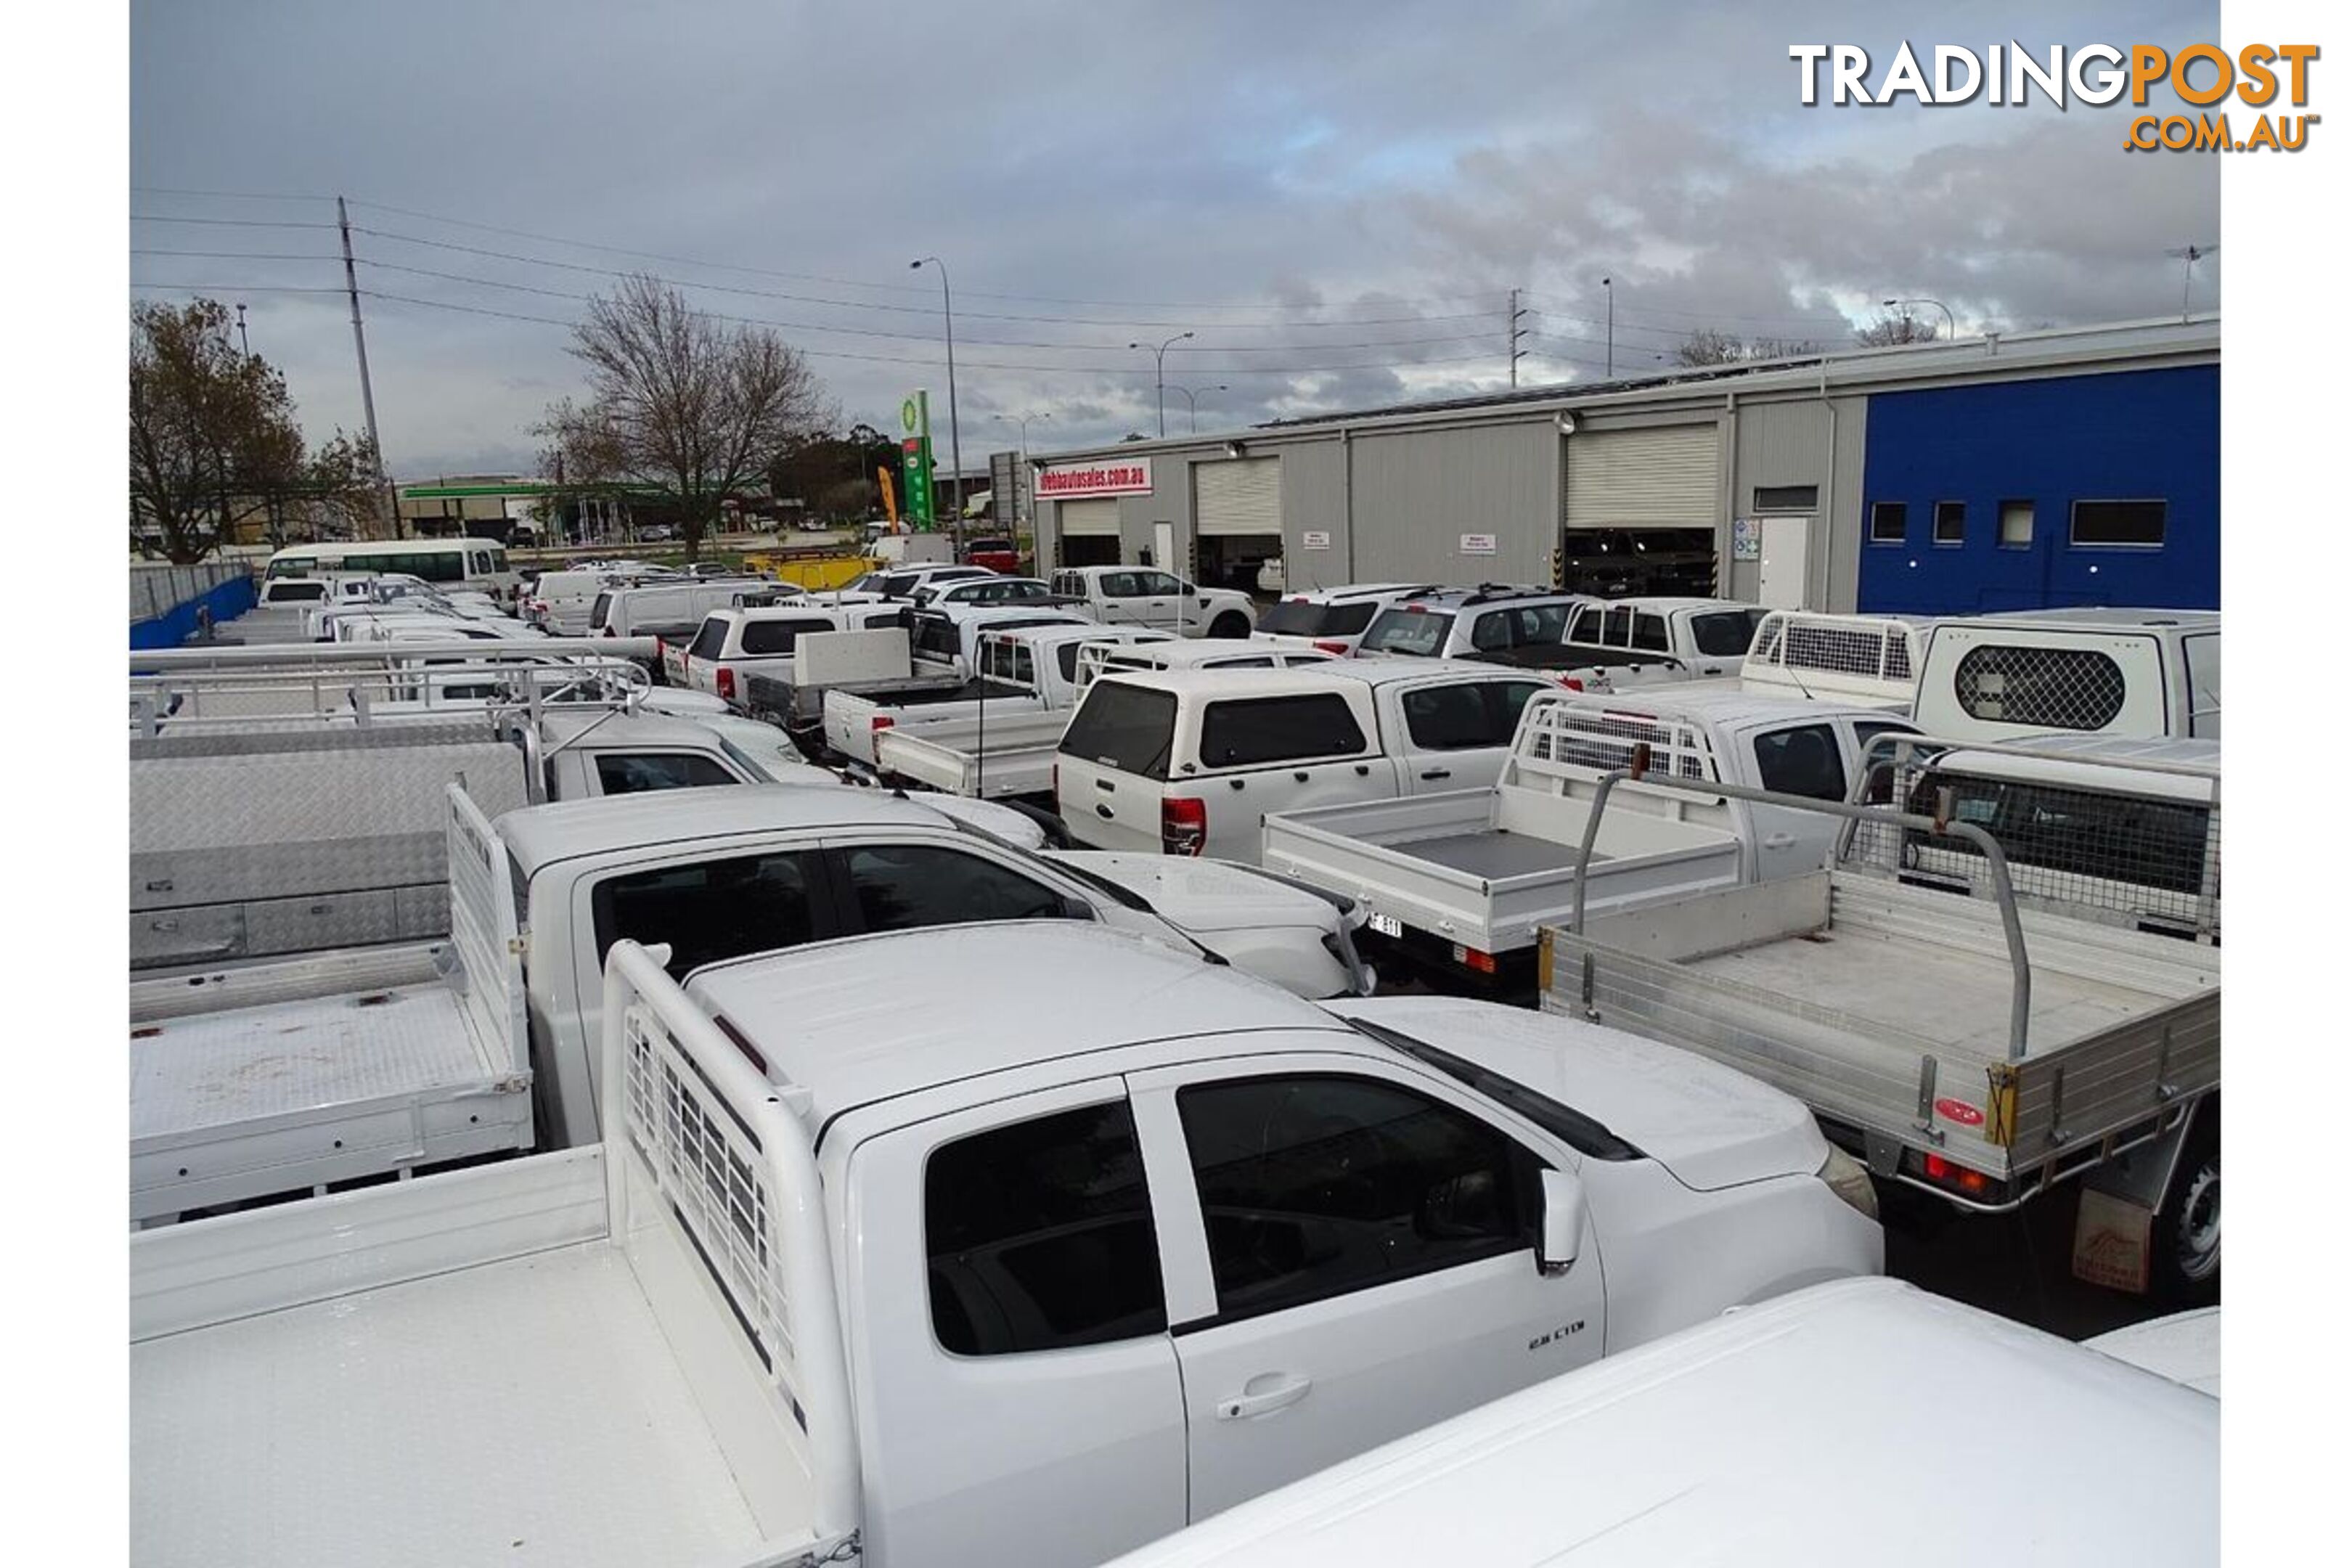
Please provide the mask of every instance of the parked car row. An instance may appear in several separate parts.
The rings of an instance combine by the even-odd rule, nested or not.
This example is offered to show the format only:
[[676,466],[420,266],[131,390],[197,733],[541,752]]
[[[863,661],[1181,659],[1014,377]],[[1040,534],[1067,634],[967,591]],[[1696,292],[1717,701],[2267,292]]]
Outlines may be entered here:
[[[1615,609],[1537,591],[1385,584],[1296,598],[1233,633],[1214,595],[1138,569],[960,578],[821,596],[739,582],[601,581],[589,639],[468,636],[467,616],[434,611],[440,638],[160,659],[133,680],[133,888],[195,889],[266,931],[256,869],[435,856],[439,931],[347,921],[336,941],[154,957],[131,984],[132,1550],[142,1561],[510,1560],[519,1543],[559,1562],[1360,1561],[1426,1534],[1478,1561],[1544,1561],[1605,1537],[1626,1560],[1818,1556],[1821,1499],[1853,1497],[1911,1526],[1942,1499],[1927,1468],[1885,1459],[1922,1385],[1962,1388],[2003,1422],[1927,1421],[1939,1462],[1998,1463],[2020,1418],[2061,1441],[2071,1487],[2004,1515],[2029,1562],[2127,1544],[2141,1562],[2210,1561],[2218,1426],[2210,1319],[2076,1347],[1884,1280],[1883,1195],[2006,1208],[2065,1180],[2096,1183],[2097,1267],[2188,1297],[2218,1286],[2218,624],[2160,615],[1902,625],[1688,602]],[[238,705],[276,686],[323,694],[264,720]],[[216,845],[137,840],[228,822]],[[526,1452],[533,1485],[485,1484]],[[1139,617],[1172,582],[1174,626]],[[1408,967],[1423,994],[1379,994]]]

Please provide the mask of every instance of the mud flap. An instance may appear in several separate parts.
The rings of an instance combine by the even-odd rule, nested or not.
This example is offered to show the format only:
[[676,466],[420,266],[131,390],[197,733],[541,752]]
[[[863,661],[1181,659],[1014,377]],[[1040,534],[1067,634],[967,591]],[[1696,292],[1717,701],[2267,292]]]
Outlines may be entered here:
[[2081,1191],[2072,1257],[2072,1272],[2076,1279],[2093,1285],[2136,1294],[2146,1294],[2150,1281],[2150,1250],[2155,1210],[2150,1206],[2085,1185]]

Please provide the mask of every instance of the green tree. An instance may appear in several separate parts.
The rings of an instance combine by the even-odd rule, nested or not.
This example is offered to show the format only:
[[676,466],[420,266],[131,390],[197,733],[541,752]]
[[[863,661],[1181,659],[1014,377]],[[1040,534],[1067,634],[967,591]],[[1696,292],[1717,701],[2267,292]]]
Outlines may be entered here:
[[648,509],[674,506],[692,560],[725,499],[769,470],[779,456],[828,421],[820,384],[803,356],[766,328],[726,323],[691,308],[681,292],[649,275],[632,275],[609,298],[597,297],[574,330],[571,353],[586,367],[589,385],[584,402],[565,399],[551,406],[536,433],[549,443],[548,459],[560,459],[570,485],[623,484],[646,488]]
[[1704,328],[1691,332],[1673,353],[1676,363],[1686,368],[1804,356],[1820,353],[1819,344],[1805,341],[1764,337],[1748,340],[1718,330]]
[[259,357],[239,353],[229,337],[230,313],[218,301],[200,299],[184,307],[143,300],[133,306],[130,372],[129,493],[134,534],[154,531],[167,558],[179,564],[199,562],[232,535],[238,523],[268,509],[270,496],[299,487],[304,478],[304,443],[281,374]]

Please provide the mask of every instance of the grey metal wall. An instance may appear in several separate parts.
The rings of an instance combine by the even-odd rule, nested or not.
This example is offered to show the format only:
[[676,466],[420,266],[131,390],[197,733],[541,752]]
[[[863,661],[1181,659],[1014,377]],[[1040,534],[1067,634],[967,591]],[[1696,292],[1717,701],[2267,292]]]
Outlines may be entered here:
[[[1337,585],[1359,579],[1351,565],[1353,548],[1348,516],[1350,441],[1334,437],[1286,443],[1277,447],[1282,460],[1281,490],[1286,585],[1295,591]],[[1304,536],[1310,531],[1329,535],[1328,548],[1307,551]]]
[[1754,601],[1759,593],[1758,564],[1732,560],[1729,519],[1755,515],[1754,494],[1757,488],[1809,485],[1817,488],[1819,503],[1807,541],[1808,581],[1805,604],[1812,608],[1849,613],[1855,608],[1861,542],[1861,496],[1867,399],[1863,396],[1739,402],[1734,411],[1735,449],[1717,551],[1725,571],[1719,579],[1727,596]]
[[[1352,437],[1353,579],[1360,581],[1413,580],[1462,584],[1483,582],[1549,583],[1560,512],[1558,426],[1549,412],[1537,419],[1428,429],[1382,430]],[[1463,534],[1495,534],[1498,548],[1494,555],[1465,555],[1459,547]]]

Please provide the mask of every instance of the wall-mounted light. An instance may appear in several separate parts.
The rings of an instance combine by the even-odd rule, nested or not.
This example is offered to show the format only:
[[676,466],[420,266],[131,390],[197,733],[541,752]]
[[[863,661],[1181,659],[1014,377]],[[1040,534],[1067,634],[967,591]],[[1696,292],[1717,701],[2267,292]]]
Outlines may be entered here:
[[1578,427],[1577,422],[1572,413],[1562,411],[1558,415],[1557,423],[1559,433],[1565,436],[1573,434]]
[[1237,459],[1243,457],[1244,453],[1244,444],[1237,440],[1228,440],[1223,447],[1224,456],[1229,459]]

